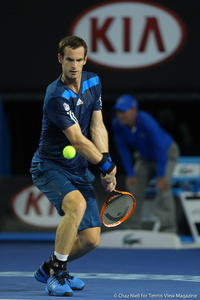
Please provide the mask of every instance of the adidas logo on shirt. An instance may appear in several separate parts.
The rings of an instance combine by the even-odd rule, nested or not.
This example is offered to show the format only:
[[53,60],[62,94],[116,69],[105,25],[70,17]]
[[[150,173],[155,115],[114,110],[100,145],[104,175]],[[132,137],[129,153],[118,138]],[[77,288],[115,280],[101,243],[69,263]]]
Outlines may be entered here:
[[79,98],[77,102],[76,106],[82,105],[83,103],[83,101]]

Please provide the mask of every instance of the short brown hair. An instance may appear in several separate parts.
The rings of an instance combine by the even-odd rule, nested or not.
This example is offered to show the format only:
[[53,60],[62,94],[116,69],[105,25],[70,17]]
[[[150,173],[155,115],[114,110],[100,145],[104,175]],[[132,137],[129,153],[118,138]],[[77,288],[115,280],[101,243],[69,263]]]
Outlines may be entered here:
[[67,47],[74,49],[76,49],[80,47],[83,47],[85,52],[84,55],[85,56],[87,55],[87,51],[88,49],[87,45],[83,39],[79,37],[75,36],[67,36],[61,40],[59,44],[59,50],[58,50],[61,56],[64,56],[64,48]]

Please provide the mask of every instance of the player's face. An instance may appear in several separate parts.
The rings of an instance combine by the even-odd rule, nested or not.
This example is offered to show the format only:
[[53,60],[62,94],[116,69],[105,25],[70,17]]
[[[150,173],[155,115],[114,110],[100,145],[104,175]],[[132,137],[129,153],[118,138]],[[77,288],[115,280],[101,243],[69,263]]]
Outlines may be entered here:
[[63,74],[66,78],[70,80],[74,80],[78,79],[81,75],[82,70],[84,65],[85,65],[87,60],[87,55],[85,58],[84,53],[84,48],[82,47],[76,48],[78,49],[74,49],[67,47],[65,47],[64,52],[64,56],[62,57],[61,58],[60,53],[58,57],[60,63],[62,64],[62,70]]
[[128,110],[124,112],[120,111],[116,111],[116,115],[120,123],[124,125],[128,125],[127,126],[132,128],[134,125],[137,112],[137,110],[135,109],[128,109]]

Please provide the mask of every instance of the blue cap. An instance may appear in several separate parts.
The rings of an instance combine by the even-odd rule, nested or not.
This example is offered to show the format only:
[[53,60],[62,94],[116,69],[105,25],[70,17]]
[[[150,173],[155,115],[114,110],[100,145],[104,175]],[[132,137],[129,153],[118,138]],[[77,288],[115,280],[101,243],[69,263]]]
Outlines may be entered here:
[[117,110],[124,112],[128,110],[129,109],[137,109],[138,107],[138,102],[136,98],[135,98],[131,95],[125,94],[127,95],[123,95],[119,97],[116,101],[115,106],[114,104],[114,109]]

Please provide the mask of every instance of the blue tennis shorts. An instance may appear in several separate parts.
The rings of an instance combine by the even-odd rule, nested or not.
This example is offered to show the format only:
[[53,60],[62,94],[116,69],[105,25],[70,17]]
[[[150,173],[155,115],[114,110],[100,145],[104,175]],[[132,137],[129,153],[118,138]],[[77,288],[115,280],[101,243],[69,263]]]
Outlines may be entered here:
[[45,161],[45,162],[36,163],[32,163],[30,171],[32,175],[33,182],[37,187],[47,198],[55,207],[60,215],[62,216],[65,214],[61,208],[63,197],[70,192],[74,190],[79,190],[85,199],[87,204],[86,210],[83,218],[79,227],[79,231],[80,230],[93,227],[99,227],[102,225],[100,219],[99,212],[92,184],[96,178],[87,168],[85,174],[81,175],[74,175],[68,172],[62,168],[52,162]]

